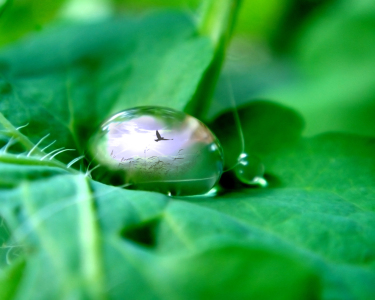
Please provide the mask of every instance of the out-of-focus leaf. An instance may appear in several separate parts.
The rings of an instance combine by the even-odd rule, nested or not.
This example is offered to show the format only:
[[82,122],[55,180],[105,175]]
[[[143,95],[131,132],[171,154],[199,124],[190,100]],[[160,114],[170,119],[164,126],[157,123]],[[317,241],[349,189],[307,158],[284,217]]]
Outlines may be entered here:
[[332,1],[319,9],[303,22],[303,26],[293,31],[294,41],[291,42],[290,50],[281,56],[272,54],[272,49],[260,46],[256,41],[249,41],[243,49],[237,46],[237,51],[242,55],[229,57],[229,62],[225,70],[225,74],[220,81],[208,118],[212,118],[225,110],[234,107],[228,89],[228,77],[233,90],[235,104],[242,105],[258,98],[271,99],[295,109],[302,115],[306,123],[304,133],[309,136],[329,131],[338,131],[366,135],[375,135],[375,125],[373,115],[375,108],[375,42],[375,7],[373,1],[346,1]]
[[[259,2],[254,0],[244,0],[241,5],[241,9],[236,20],[235,34],[255,37],[266,42],[275,34],[275,28],[277,28],[286,12],[290,9],[290,1],[284,0],[283,1],[277,0]],[[190,10],[193,16],[193,11],[197,9],[202,2],[198,0],[185,0],[181,1],[165,0],[141,0],[136,2],[129,0],[114,0],[117,9],[126,11],[131,10],[140,10],[158,7],[175,7]]]
[[0,299],[8,300],[9,299],[14,299],[15,294],[16,296],[18,286],[21,280],[23,271],[25,266],[25,261],[21,261],[16,263],[9,268],[5,274],[1,274],[1,270],[0,273],[0,287],[1,285],[0,294]]
[[23,0],[5,0],[3,6],[4,11],[1,13],[2,8],[1,3],[4,1],[0,1],[0,45],[3,45],[14,41],[28,33],[41,30],[46,23],[52,20],[56,15],[60,7],[65,1],[63,0],[45,0],[41,1]]
[[288,105],[292,105],[301,112],[306,120],[306,134],[312,134],[332,130],[349,132],[370,135],[375,135],[375,125],[372,112],[375,108],[375,20],[375,6],[373,1],[341,1],[318,13],[306,23],[304,28],[300,34],[295,51],[298,64],[305,74],[310,77],[296,86],[291,86],[277,96],[278,91],[273,95]]
[[[77,149],[82,153],[85,149],[88,138],[101,122],[112,113],[128,108],[141,105],[163,105],[182,110],[192,98],[204,72],[211,62],[214,53],[210,40],[197,34],[195,26],[183,13],[159,13],[139,19],[118,19],[91,24],[77,25],[59,29],[53,29],[27,39],[2,51],[0,55],[1,67],[1,84],[8,86],[1,94],[0,110],[15,125],[31,124],[23,131],[35,143],[48,132],[51,136],[48,141],[57,140],[51,149],[62,147]],[[79,155],[71,152],[70,159]]]

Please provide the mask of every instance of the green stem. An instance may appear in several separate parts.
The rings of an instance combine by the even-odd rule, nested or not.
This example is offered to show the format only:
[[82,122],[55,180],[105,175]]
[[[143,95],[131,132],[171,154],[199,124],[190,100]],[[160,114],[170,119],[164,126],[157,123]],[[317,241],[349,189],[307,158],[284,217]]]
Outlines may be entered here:
[[66,165],[55,159],[49,160],[50,159],[41,161],[39,157],[42,156],[42,157],[47,154],[41,150],[33,143],[24,135],[11,124],[4,116],[0,111],[0,123],[6,131],[4,133],[11,137],[15,138],[21,145],[25,147],[26,150],[31,151],[35,155],[40,156],[35,159],[31,156],[27,157],[17,157],[14,155],[1,154],[0,161],[5,162],[21,164],[41,165],[46,166],[52,166],[61,168],[66,170],[72,173],[76,173],[76,171],[66,167]]
[[11,2],[11,0],[0,0],[0,18],[1,16],[10,4]]
[[[11,136],[18,140],[18,142],[24,146],[27,150],[31,150],[35,145],[24,135],[13,126],[4,116],[0,111],[0,124],[9,132],[10,136]],[[37,147],[32,153],[37,154],[43,156],[46,154],[39,149]]]
[[201,15],[198,26],[198,31],[201,35],[210,37],[216,48],[225,47],[229,41],[232,33],[235,22],[236,17],[240,6],[241,0],[208,0],[203,3],[201,10]]
[[208,37],[212,42],[214,50],[214,55],[211,63],[198,86],[194,96],[185,109],[186,112],[191,114],[200,119],[203,119],[208,109],[217,81],[219,77],[222,65],[225,57],[226,49],[229,43],[241,2],[241,0],[206,0],[203,4],[200,11],[200,17],[197,28],[200,35]]
[[73,169],[67,168],[66,165],[56,160],[40,160],[40,158],[34,157],[28,157],[22,156],[16,157],[15,155],[9,154],[4,154],[0,155],[0,162],[15,164],[21,165],[38,166],[42,166],[55,167],[63,169],[71,173],[75,174],[79,174],[81,173]]

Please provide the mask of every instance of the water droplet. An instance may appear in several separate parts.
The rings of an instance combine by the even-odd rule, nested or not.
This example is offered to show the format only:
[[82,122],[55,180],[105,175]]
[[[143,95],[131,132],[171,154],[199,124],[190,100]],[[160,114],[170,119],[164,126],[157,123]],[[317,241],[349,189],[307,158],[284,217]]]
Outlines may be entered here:
[[243,183],[249,185],[259,185],[263,187],[267,185],[267,181],[263,178],[265,169],[263,164],[259,157],[253,154],[241,153],[238,159],[238,163],[234,170],[236,177]]
[[169,108],[145,106],[125,110],[116,114],[103,123],[99,132],[93,137],[90,147],[90,151],[94,158],[101,166],[105,166],[109,175],[113,172],[122,177],[124,183],[130,183],[132,188],[160,192],[170,195],[195,195],[207,193],[218,182],[223,170],[223,153],[222,148],[218,140],[204,124],[195,118],[182,112],[179,112]]

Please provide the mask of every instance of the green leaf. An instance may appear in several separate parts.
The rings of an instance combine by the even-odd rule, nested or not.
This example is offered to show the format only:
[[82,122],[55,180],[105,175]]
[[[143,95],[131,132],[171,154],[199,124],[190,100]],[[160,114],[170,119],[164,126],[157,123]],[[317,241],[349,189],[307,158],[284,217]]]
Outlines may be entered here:
[[[319,282],[314,273],[302,262],[286,254],[276,253],[266,247],[222,243],[223,246],[212,249],[204,250],[197,255],[187,258],[169,259],[165,262],[172,273],[177,279],[177,283],[180,290],[185,290],[186,294],[180,298],[189,299],[201,297],[205,298],[226,299],[230,298],[239,299],[249,298],[266,299],[316,299],[320,291]],[[190,278],[195,278],[194,284],[190,284]],[[286,275],[285,269],[289,270]]]
[[0,292],[0,298],[6,300],[10,299],[14,299],[15,294],[16,294],[19,283],[21,280],[23,273],[25,265],[25,261],[22,261],[15,264],[8,270],[7,274],[3,275],[3,277],[0,273],[0,283],[1,287]]
[[340,131],[368,135],[375,135],[375,125],[372,112],[375,107],[374,97],[375,93],[374,83],[375,71],[375,46],[374,42],[375,34],[375,7],[373,1],[363,0],[365,1],[335,1],[318,11],[310,18],[306,20],[304,25],[300,30],[291,52],[299,71],[295,80],[286,81],[282,86],[276,86],[269,92],[263,93],[272,99],[276,99],[286,105],[294,107],[303,115],[306,121],[306,134],[310,135],[330,131]]
[[[0,109],[11,122],[18,125],[31,124],[23,131],[35,143],[46,134],[50,134],[49,141],[57,140],[53,147],[58,148],[63,147],[76,149],[82,154],[86,147],[88,138],[102,121],[111,114],[124,109],[141,105],[165,105],[182,111],[194,94],[203,74],[211,63],[214,51],[210,40],[197,34],[194,24],[183,13],[158,13],[139,19],[115,19],[92,24],[75,25],[47,30],[39,35],[31,37],[2,51],[0,58],[3,66],[0,70],[0,85],[8,87],[2,91]],[[77,153],[70,152],[68,158],[78,157]]]
[[[297,110],[305,120],[304,134],[310,136],[330,131],[337,131],[370,136],[375,136],[375,125],[373,115],[375,104],[374,78],[375,74],[375,33],[375,7],[373,1],[369,0],[358,1],[344,0],[342,1],[300,1],[296,4],[290,5],[290,14],[278,33],[279,47],[288,48],[282,53],[277,53],[277,49],[267,47],[256,39],[243,40],[238,38],[231,48],[223,74],[220,78],[212,105],[206,118],[210,120],[237,105],[243,105],[257,99],[269,99]],[[274,33],[277,26],[271,22]]]
[[[184,250],[177,257],[171,246],[168,251],[169,255],[157,256],[158,243],[163,243],[163,235],[157,233],[163,230],[163,225],[154,231],[158,240],[154,251],[147,251],[141,246],[122,241],[119,235],[120,229],[131,227],[135,224],[143,224],[158,217],[162,223],[174,224],[169,221],[178,202],[164,212],[167,203],[165,196],[144,192],[125,191],[93,183],[94,191],[90,197],[96,202],[100,227],[103,237],[103,258],[96,256],[96,261],[92,261],[96,266],[100,265],[102,258],[110,297],[120,299],[125,295],[132,297],[172,299],[188,299],[199,297],[202,293],[220,299],[226,299],[236,281],[238,287],[236,291],[238,296],[266,296],[275,293],[267,287],[277,288],[269,280],[269,276],[276,277],[285,288],[285,292],[279,293],[279,299],[296,299],[308,294],[311,287],[317,287],[317,280],[311,268],[285,253],[279,255],[266,247],[251,247],[229,241],[212,241],[210,246],[199,247],[191,253]],[[53,185],[58,184],[65,192],[51,204],[41,206],[39,211],[31,212],[29,219],[37,221],[35,235],[44,238],[38,243],[52,260],[50,267],[44,262],[47,268],[54,268],[56,289],[60,288],[63,295],[69,295],[70,286],[64,286],[77,272],[74,262],[82,264],[91,254],[87,252],[76,251],[86,247],[89,234],[86,227],[79,230],[79,224],[88,224],[85,220],[86,213],[79,213],[79,207],[93,205],[86,197],[91,194],[85,192],[85,197],[79,197],[80,184],[70,185],[78,181],[73,177],[54,177],[50,182],[45,182],[32,186],[35,190],[28,190],[27,203],[35,203],[40,192],[46,195]],[[169,236],[170,242],[181,236],[174,231]],[[37,292],[38,280],[31,289],[27,293]],[[194,285],[189,281],[193,275],[198,280]],[[212,265],[220,266],[222,272],[212,269]],[[70,245],[62,244],[68,239],[63,235],[69,235]],[[204,282],[209,275],[211,285]],[[288,276],[284,272],[284,267],[289,269]],[[65,226],[66,218],[69,218],[69,226]],[[59,282],[60,276],[68,278]],[[189,205],[185,206],[186,212],[189,212]],[[79,253],[85,255],[76,258]],[[47,290],[43,293],[56,292]],[[72,268],[71,273],[64,275]],[[181,293],[187,289],[189,293]],[[240,264],[244,268],[237,268]],[[185,220],[181,218],[182,225]],[[31,268],[30,273],[35,274]],[[73,192],[73,197],[69,196]],[[82,237],[82,232],[86,237]]]
[[[375,138],[346,134],[330,133],[310,138],[300,138],[304,120],[290,108],[265,101],[254,102],[239,109],[239,125],[230,112],[219,117],[212,126],[223,145],[228,168],[234,165],[242,151],[258,155],[265,165],[268,188],[255,188],[246,186],[238,182],[226,189],[220,188],[216,195],[171,198],[161,194],[121,189],[98,183],[54,160],[40,160],[44,146],[57,138],[56,147],[74,147],[83,153],[88,138],[102,119],[118,109],[142,104],[157,105],[164,96],[170,106],[181,110],[187,108],[192,98],[195,102],[211,70],[217,68],[217,55],[210,39],[200,36],[196,27],[184,14],[172,13],[146,15],[143,19],[118,18],[97,23],[52,28],[3,50],[0,56],[0,111],[0,139],[3,147],[0,153],[0,285],[0,298],[11,299],[226,299],[230,298],[281,299],[370,299],[375,293],[375,240],[374,229],[375,159]],[[60,158],[65,161],[79,155],[75,154]],[[18,142],[12,146],[10,136]],[[52,136],[41,140],[48,132]],[[17,128],[27,123],[29,127]]]
[[[95,183],[90,183],[81,175],[64,175],[42,180],[25,182],[7,193],[2,192],[2,200],[0,204],[1,214],[6,217],[12,235],[10,241],[17,241],[26,252],[33,249],[29,255],[20,286],[17,291],[24,297],[65,299],[75,294],[80,298],[86,296],[92,299],[102,299],[104,291],[104,281],[102,268],[100,231],[97,225],[96,218],[100,218],[101,228],[107,237],[118,234],[121,229],[134,223],[138,223],[158,215],[165,204],[165,196],[155,194],[152,200],[152,193],[127,191]],[[97,217],[94,208],[95,203],[100,206],[100,211]],[[49,284],[44,288],[39,288],[48,277]],[[154,204],[150,205],[143,200],[145,196]],[[6,177],[10,172],[6,169],[1,170]],[[7,276],[11,276],[12,269],[8,269]],[[156,201],[159,195],[160,202]]]
[[[1,177],[0,182],[0,187],[13,187],[17,186],[24,181],[43,180],[49,177],[61,174],[67,174],[68,172],[58,167],[51,165],[46,164],[44,165],[32,165],[33,159],[29,158],[25,161],[29,164],[24,165],[20,163],[20,159],[13,157],[13,163],[0,163],[0,171],[5,175]],[[38,158],[35,162],[41,162]]]
[[[227,299],[231,297],[235,299],[251,298],[288,299],[298,299],[302,298],[315,299],[319,289],[319,284],[313,272],[301,262],[297,261],[286,254],[277,254],[266,247],[245,245],[237,242],[222,240],[220,245],[202,248],[193,253],[185,255],[158,257],[150,253],[126,243],[113,243],[107,250],[107,259],[112,261],[114,268],[109,270],[110,279],[113,285],[110,294],[110,298],[119,299],[125,294],[132,298],[137,297],[144,299],[206,299],[210,298],[221,299]],[[127,268],[122,268],[114,261],[121,261]],[[280,285],[275,285],[275,281]]]
[[[299,140],[304,124],[303,119],[290,108],[268,101],[254,101],[247,105],[236,108],[236,111],[232,110],[219,116],[210,126],[223,145],[226,165],[230,167],[236,164],[239,155],[243,152],[251,153],[261,157],[271,154],[280,149],[287,147],[295,142]],[[237,124],[236,118],[237,112],[241,123]],[[245,140],[243,145],[242,138]]]
[[[220,299],[227,299],[229,291],[234,290],[239,297],[279,298],[283,299],[312,297],[368,299],[374,293],[375,279],[374,261],[375,237],[371,232],[375,221],[374,209],[374,139],[340,134],[330,134],[308,139],[297,139],[302,125],[300,118],[289,109],[272,103],[259,102],[241,110],[239,115],[248,117],[241,123],[246,134],[245,144],[258,145],[264,153],[263,157],[270,186],[264,189],[243,189],[225,192],[214,197],[190,197],[169,200],[166,196],[153,193],[124,190],[89,181],[78,175],[62,175],[19,185],[10,192],[4,193],[0,210],[12,233],[12,240],[22,242],[27,263],[18,291],[23,295],[43,295],[47,298],[55,298],[59,295],[67,296],[74,292],[78,295],[99,298],[104,295],[120,300],[125,294],[131,297],[174,299],[196,298],[203,294]],[[39,288],[48,277],[54,278],[48,287]],[[296,126],[281,126],[283,120],[294,121]],[[274,120],[273,124],[263,125],[266,116]],[[224,145],[232,140],[223,138]]]
[[[21,0],[2,0],[0,3],[0,45],[9,44],[7,43],[13,42],[26,34],[30,32],[41,30],[45,24],[53,19],[56,15],[61,5],[65,1],[61,0],[47,0],[43,1]],[[16,22],[13,20],[24,20],[21,22]]]
[[[285,146],[265,157],[268,174],[278,178],[281,184],[272,188],[261,190],[245,190],[212,198],[186,198],[182,201],[174,201],[166,207],[165,197],[160,195],[160,200],[151,193],[121,190],[100,185],[93,186],[97,199],[98,215],[103,235],[107,237],[104,247],[104,268],[113,288],[111,295],[120,297],[127,291],[130,295],[165,296],[160,286],[169,285],[169,296],[187,288],[183,283],[188,281],[191,276],[203,276],[197,283],[189,286],[192,296],[204,290],[210,295],[216,295],[218,281],[224,289],[233,285],[232,278],[236,278],[248,288],[237,292],[247,295],[256,293],[258,284],[268,284],[269,272],[262,276],[257,271],[257,286],[245,284],[252,269],[234,268],[221,274],[232,274],[225,280],[213,270],[203,268],[202,264],[224,268],[222,260],[228,263],[228,257],[235,257],[236,261],[230,260],[230,264],[245,264],[248,258],[252,267],[259,251],[267,253],[265,260],[254,270],[285,260],[290,271],[290,265],[295,265],[296,271],[287,273],[291,276],[286,278],[284,273],[276,274],[296,287],[295,280],[302,280],[311,288],[315,271],[319,274],[326,294],[341,298],[347,295],[360,299],[365,299],[374,292],[373,285],[375,278],[373,266],[375,240],[371,229],[375,219],[373,201],[374,188],[373,139],[343,135],[329,135],[292,143],[292,151]],[[147,252],[138,239],[131,238],[136,244],[119,244],[118,235],[123,229],[146,225],[151,220],[159,220],[151,226],[155,241]],[[299,297],[307,291],[301,282],[301,289],[287,288],[280,298]],[[57,178],[41,185],[48,189],[63,179]],[[216,288],[211,290],[204,280],[207,276]],[[71,203],[72,199],[63,194],[60,201]],[[56,230],[62,225],[47,224],[49,229]],[[132,200],[130,207],[126,200],[131,194]],[[47,222],[54,222],[59,219],[50,217]],[[252,245],[256,245],[264,250],[255,250]],[[164,274],[165,282],[157,274]],[[213,272],[210,276],[202,271]],[[48,211],[47,205],[41,211]],[[273,287],[277,281],[269,283]],[[307,265],[314,266],[314,271]]]
[[[331,287],[329,281],[336,281],[340,288],[349,290],[354,298],[366,299],[374,293],[375,273],[374,265],[375,253],[375,236],[371,233],[375,219],[374,195],[375,191],[375,166],[374,162],[375,139],[354,135],[329,133],[312,138],[298,139],[298,133],[301,129],[301,120],[293,111],[271,103],[259,102],[243,107],[239,112],[245,139],[246,152],[260,154],[266,169],[266,177],[270,187],[265,189],[249,189],[233,193],[229,193],[212,200],[203,198],[194,200],[197,204],[206,206],[228,216],[245,225],[252,239],[269,243],[279,248],[284,245],[292,252],[302,253],[319,267],[328,293],[337,293],[343,298],[345,293]],[[238,148],[233,147],[233,136],[236,129],[231,112],[216,120],[217,135],[221,138],[227,156],[233,156],[231,162],[235,163]],[[226,122],[228,130],[220,130],[220,124]],[[227,224],[223,228],[230,228]]]
[[[61,168],[57,171],[62,171],[61,169],[75,173],[73,170],[69,169],[70,165],[67,166],[53,158],[57,155],[66,150],[61,148],[46,154],[45,150],[52,144],[41,149],[38,146],[49,136],[47,135],[42,138],[35,144],[34,144],[24,135],[19,131],[29,124],[16,128],[5,118],[0,111],[0,130],[1,143],[5,143],[0,151],[0,163],[2,168],[9,168],[17,170],[13,172],[11,178],[3,178],[5,179],[1,184],[6,185],[6,183],[11,184],[10,182],[14,181],[16,183],[23,179],[26,179],[23,174],[25,170],[18,166],[13,165],[24,165],[32,168],[34,166],[37,171],[42,170],[47,167]],[[48,168],[44,175],[50,172]],[[73,163],[82,156],[72,161]],[[37,168],[38,166],[42,168]]]

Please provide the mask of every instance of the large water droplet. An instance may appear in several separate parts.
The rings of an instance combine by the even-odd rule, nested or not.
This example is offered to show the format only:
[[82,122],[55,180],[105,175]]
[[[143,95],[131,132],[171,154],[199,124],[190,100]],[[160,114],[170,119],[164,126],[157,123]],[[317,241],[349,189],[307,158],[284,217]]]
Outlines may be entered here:
[[220,143],[210,130],[201,122],[195,118],[182,112],[179,112],[169,108],[147,106],[125,110],[113,116],[103,123],[99,132],[94,136],[90,147],[90,151],[94,158],[100,165],[106,167],[109,176],[112,173],[120,174],[123,183],[127,183],[133,188],[160,192],[170,195],[195,195],[207,193],[218,182],[223,170],[223,153]]
[[267,185],[267,181],[263,178],[265,169],[263,164],[259,157],[253,154],[241,153],[238,159],[238,163],[234,170],[236,177],[243,183],[249,185],[258,185],[263,187]]

